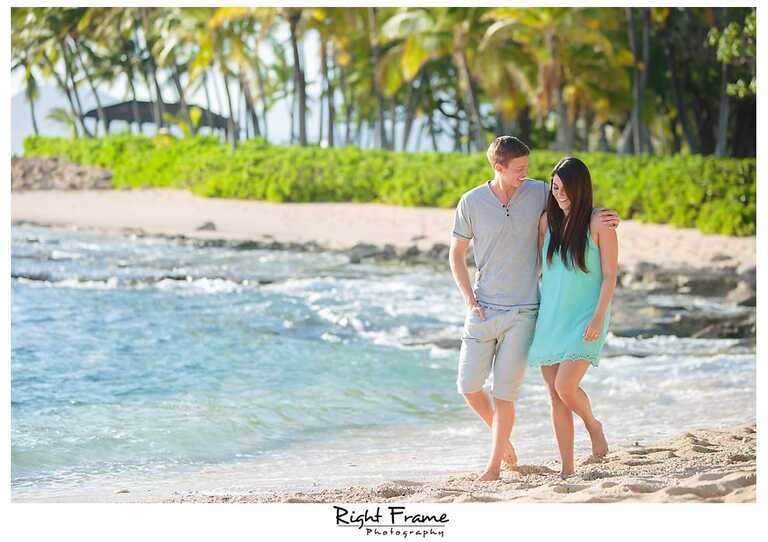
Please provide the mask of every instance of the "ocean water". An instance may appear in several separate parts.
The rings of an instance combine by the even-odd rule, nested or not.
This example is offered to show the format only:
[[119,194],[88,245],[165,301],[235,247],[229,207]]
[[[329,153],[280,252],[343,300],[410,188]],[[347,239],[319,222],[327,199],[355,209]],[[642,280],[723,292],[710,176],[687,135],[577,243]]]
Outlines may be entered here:
[[[11,486],[13,501],[114,501],[116,490],[128,489],[132,498],[157,497],[177,491],[242,492],[376,483],[391,478],[425,479],[436,474],[483,470],[490,447],[490,430],[468,408],[454,386],[458,351],[448,345],[460,335],[465,309],[448,269],[440,271],[421,266],[353,264],[342,254],[193,247],[162,239],[23,225],[12,227]],[[657,337],[643,340],[609,336],[600,368],[589,370],[583,384],[612,444],[626,445],[701,427],[717,427],[751,422],[755,417],[755,352],[736,340]],[[522,463],[542,463],[557,459],[546,391],[539,374],[529,370],[521,396],[513,439]],[[684,296],[668,301],[696,310],[710,301]],[[588,437],[577,419],[577,455],[589,451]]]

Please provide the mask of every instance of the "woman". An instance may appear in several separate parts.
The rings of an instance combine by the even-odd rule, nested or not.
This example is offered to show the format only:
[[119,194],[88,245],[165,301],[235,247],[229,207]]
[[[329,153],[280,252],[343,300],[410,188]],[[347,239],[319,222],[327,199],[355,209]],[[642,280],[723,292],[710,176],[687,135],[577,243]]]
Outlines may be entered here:
[[593,456],[603,457],[608,453],[608,447],[601,423],[594,417],[588,396],[580,387],[580,383],[589,366],[598,366],[609,325],[612,299],[616,283],[618,252],[618,242],[615,230],[602,223],[595,213],[590,172],[585,164],[576,157],[565,157],[552,170],[550,190],[545,210],[540,219],[538,247],[541,271],[539,315],[528,355],[528,366],[540,368],[550,394],[552,421],[561,457],[562,478],[574,473],[574,412],[582,419],[591,439]]

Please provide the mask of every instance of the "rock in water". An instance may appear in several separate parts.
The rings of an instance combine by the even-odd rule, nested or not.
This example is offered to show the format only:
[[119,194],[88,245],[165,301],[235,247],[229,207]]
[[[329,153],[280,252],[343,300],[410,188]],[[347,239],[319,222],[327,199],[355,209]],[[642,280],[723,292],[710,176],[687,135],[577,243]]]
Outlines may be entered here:
[[197,231],[216,231],[216,227],[214,223],[209,221],[196,228]]

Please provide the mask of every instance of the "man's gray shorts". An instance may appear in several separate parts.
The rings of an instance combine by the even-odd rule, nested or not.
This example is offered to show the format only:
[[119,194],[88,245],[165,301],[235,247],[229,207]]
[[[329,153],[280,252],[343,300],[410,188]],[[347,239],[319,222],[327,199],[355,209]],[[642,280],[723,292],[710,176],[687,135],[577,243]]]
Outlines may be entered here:
[[486,318],[482,320],[476,313],[468,308],[462,332],[458,367],[457,388],[460,393],[478,392],[482,389],[488,377],[492,373],[492,383],[491,394],[498,399],[513,401],[517,398],[525,373],[528,351],[533,338],[539,307],[532,305],[501,310],[483,306]]

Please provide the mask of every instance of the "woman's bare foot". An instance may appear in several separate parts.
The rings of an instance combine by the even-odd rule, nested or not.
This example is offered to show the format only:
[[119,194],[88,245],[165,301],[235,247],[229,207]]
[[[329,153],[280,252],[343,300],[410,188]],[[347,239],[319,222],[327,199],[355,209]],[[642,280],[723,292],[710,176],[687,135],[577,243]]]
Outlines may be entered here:
[[573,475],[574,475],[574,470],[572,469],[568,469],[570,470],[562,469],[560,473],[560,478],[564,480]]
[[486,469],[477,479],[479,481],[490,481],[499,480],[500,476],[499,470],[490,469]]
[[506,467],[512,467],[517,465],[518,459],[514,447],[508,443],[508,446],[503,457],[502,465]]
[[608,444],[603,431],[602,424],[597,420],[595,426],[589,432],[592,443],[592,452],[595,457],[602,458],[606,456],[608,452]]

